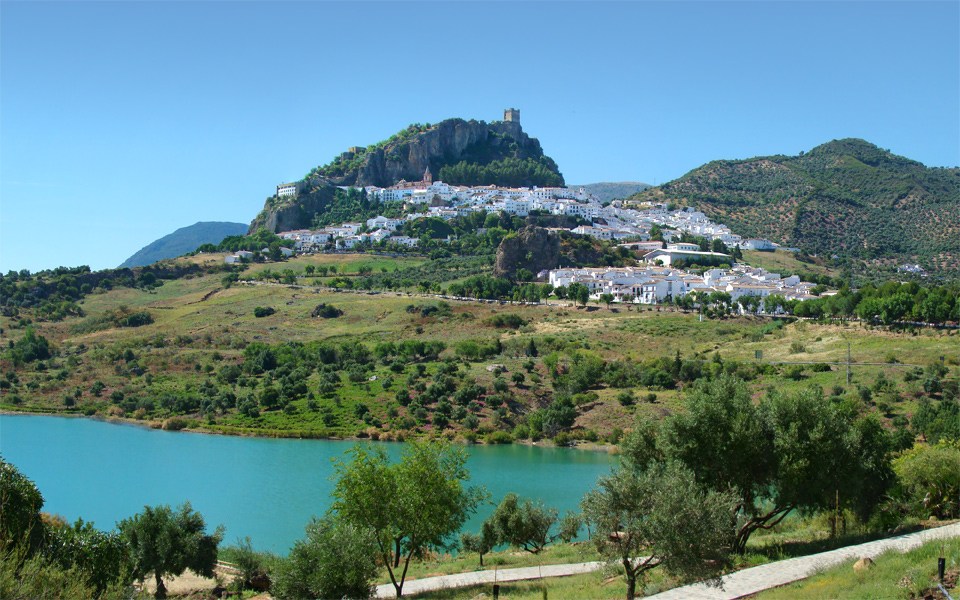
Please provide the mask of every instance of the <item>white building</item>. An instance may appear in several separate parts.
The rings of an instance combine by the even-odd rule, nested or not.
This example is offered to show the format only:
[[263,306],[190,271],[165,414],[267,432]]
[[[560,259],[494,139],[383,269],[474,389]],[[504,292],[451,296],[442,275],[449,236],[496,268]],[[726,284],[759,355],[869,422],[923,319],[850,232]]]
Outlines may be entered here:
[[765,239],[747,239],[742,241],[741,246],[743,249],[769,251],[775,250],[776,247],[774,243]]

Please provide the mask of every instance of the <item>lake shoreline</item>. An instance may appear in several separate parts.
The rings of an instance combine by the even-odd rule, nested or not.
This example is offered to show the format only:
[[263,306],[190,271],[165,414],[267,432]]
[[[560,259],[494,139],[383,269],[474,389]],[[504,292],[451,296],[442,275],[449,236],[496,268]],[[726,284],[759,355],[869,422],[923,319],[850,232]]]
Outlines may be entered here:
[[[50,414],[33,415],[8,411],[0,416],[3,460],[17,466],[43,493],[45,511],[61,515],[70,523],[80,517],[105,529],[149,506],[177,506],[189,501],[210,526],[225,525],[227,542],[251,537],[255,549],[284,554],[304,535],[304,527],[316,516],[325,514],[332,504],[338,462],[349,461],[353,447],[373,447],[369,441],[295,440],[217,435],[165,435],[140,423],[92,418],[41,418]],[[565,451],[557,448],[512,444],[463,447],[471,485],[485,487],[494,499],[512,492],[555,508],[561,513],[577,509],[580,499],[617,463],[618,457],[606,453]],[[493,510],[493,504],[483,504],[464,526],[467,531],[477,531]],[[374,448],[384,452],[390,462],[398,461],[407,447],[400,444],[379,444]]]
[[[79,412],[23,410],[15,410],[7,408],[0,408],[0,415],[55,417],[86,419],[112,424],[134,426],[145,429],[164,431],[174,433],[186,433],[241,438],[332,441],[394,443],[425,439],[437,439],[426,435],[415,436],[402,440],[374,438],[370,436],[350,436],[346,437],[328,436],[303,436],[293,432],[284,436],[282,431],[272,430],[270,434],[258,434],[255,430],[238,429],[231,431],[225,431],[200,427],[185,427],[177,429],[163,429],[164,421],[155,420],[147,421],[124,417],[83,414]],[[566,448],[572,450],[612,454],[618,454],[618,446],[610,444],[601,444],[589,442],[567,446],[559,446],[548,441],[514,440],[508,444],[492,444],[480,442],[473,442],[458,437],[447,440],[454,444],[465,446],[507,446],[511,445],[541,448]]]

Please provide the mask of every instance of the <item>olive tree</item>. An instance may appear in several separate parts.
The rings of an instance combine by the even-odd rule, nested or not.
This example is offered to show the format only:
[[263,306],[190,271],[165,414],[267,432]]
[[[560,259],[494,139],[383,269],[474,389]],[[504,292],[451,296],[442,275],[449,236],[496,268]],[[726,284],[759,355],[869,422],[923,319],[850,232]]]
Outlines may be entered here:
[[500,542],[495,528],[491,522],[488,520],[482,524],[480,532],[476,534],[467,532],[462,533],[460,537],[460,545],[463,551],[468,552],[476,552],[479,556],[480,566],[484,565],[483,560],[483,556],[491,551]]
[[650,570],[661,566],[670,573],[683,579],[699,579],[714,575],[724,563],[729,547],[730,511],[736,500],[732,495],[713,491],[705,491],[696,483],[693,473],[678,463],[651,463],[644,468],[637,468],[627,465],[616,468],[611,475],[600,478],[597,489],[587,493],[581,504],[585,518],[591,524],[592,538],[601,554],[610,562],[622,567],[627,585],[627,600],[634,600],[638,581],[642,583]]
[[384,450],[358,445],[351,450],[352,458],[349,462],[338,462],[336,468],[338,479],[332,494],[334,502],[331,510],[344,521],[373,534],[379,555],[388,572],[398,598],[402,596],[402,589],[411,558],[431,549],[446,549],[453,546],[455,535],[486,495],[480,488],[463,486],[470,477],[465,467],[466,455],[463,450],[441,442],[413,442],[406,447],[399,463],[390,464]]
[[373,533],[329,516],[320,520],[315,520],[307,526],[305,539],[297,541],[288,557],[280,563],[271,586],[271,594],[280,600],[307,598],[366,598],[372,595],[372,582],[377,575],[378,568],[376,562],[377,548]]
[[890,449],[889,436],[875,420],[855,418],[831,403],[817,386],[791,394],[774,392],[754,405],[744,381],[725,375],[711,381],[699,382],[686,399],[686,410],[667,418],[660,427],[640,427],[625,445],[627,460],[639,465],[650,458],[676,460],[692,471],[698,483],[712,489],[733,491],[738,498],[730,518],[736,553],[744,554],[749,536],[756,530],[773,528],[793,510],[814,511],[835,506],[839,497],[841,508],[849,508],[865,516],[879,503],[893,479],[888,457]]
[[515,493],[508,493],[499,504],[489,519],[496,531],[499,541],[522,549],[533,554],[538,554],[549,543],[554,539],[550,534],[550,530],[557,521],[558,513],[556,509],[544,507],[540,502],[535,504],[529,499],[521,500]]
[[134,577],[142,581],[152,571],[156,581],[156,598],[165,598],[166,590],[162,578],[167,575],[180,575],[188,568],[201,576],[212,577],[217,555],[217,548],[223,536],[223,528],[219,527],[211,536],[205,533],[206,526],[203,516],[192,509],[190,503],[186,502],[174,511],[167,505],[145,506],[143,511],[119,523],[119,529],[129,546],[133,561]]

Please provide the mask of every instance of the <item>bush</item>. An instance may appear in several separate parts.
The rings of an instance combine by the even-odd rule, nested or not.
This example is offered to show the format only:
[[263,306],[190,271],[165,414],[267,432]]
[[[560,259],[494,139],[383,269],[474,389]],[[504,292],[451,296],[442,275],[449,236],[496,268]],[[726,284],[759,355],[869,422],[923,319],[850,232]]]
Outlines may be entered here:
[[486,436],[486,442],[489,444],[509,444],[513,442],[513,438],[508,432],[504,431],[494,431]]
[[897,497],[916,517],[925,518],[932,515],[940,519],[957,517],[960,513],[957,502],[960,495],[960,448],[942,441],[934,446],[924,445],[914,447],[893,461],[893,467],[897,477]]
[[321,303],[315,307],[311,314],[312,317],[317,318],[322,318],[327,319],[340,317],[344,314],[343,311],[331,305]]
[[515,314],[498,314],[488,319],[487,323],[494,327],[501,328],[519,329],[521,327],[527,324],[528,321]]
[[172,417],[165,420],[162,427],[163,430],[172,431],[178,431],[186,428],[189,424],[187,420],[181,417]]
[[269,316],[276,312],[274,308],[270,307],[262,307],[258,306],[254,308],[254,316],[257,318],[261,318]]
[[253,550],[250,537],[239,541],[238,545],[227,552],[219,553],[229,557],[230,562],[234,563],[241,573],[237,580],[239,589],[255,589],[261,591],[266,591],[270,588],[264,584],[269,583],[269,576],[268,561],[275,560],[274,556]]
[[117,324],[122,327],[129,327],[133,328],[151,324],[154,322],[151,313],[144,311],[138,311],[119,318],[117,320]]

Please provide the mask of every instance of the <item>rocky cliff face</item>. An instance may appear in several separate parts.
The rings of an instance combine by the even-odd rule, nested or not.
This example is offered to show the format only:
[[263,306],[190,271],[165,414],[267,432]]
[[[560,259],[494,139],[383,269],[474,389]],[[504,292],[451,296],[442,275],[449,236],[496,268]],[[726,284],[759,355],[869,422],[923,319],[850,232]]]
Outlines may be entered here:
[[527,269],[535,275],[541,270],[557,268],[560,258],[560,241],[559,237],[540,227],[524,227],[514,236],[510,236],[502,240],[497,250],[494,268],[494,275],[504,277],[513,278],[521,267]]
[[448,119],[415,134],[409,129],[396,135],[385,143],[368,149],[360,149],[355,153],[346,153],[333,162],[316,170],[316,174],[326,177],[336,185],[372,186],[387,187],[401,181],[421,181],[428,166],[436,180],[442,168],[464,161],[481,165],[508,158],[531,159],[541,163],[562,179],[553,160],[545,156],[538,140],[527,135],[518,122],[492,122],[457,119]]
[[312,178],[308,185],[309,191],[294,199],[288,198],[281,199],[273,198],[267,201],[264,208],[250,224],[249,233],[253,233],[262,228],[275,232],[288,231],[297,229],[310,228],[314,215],[327,209],[333,201],[335,187],[330,182],[320,178]]
[[250,226],[251,233],[262,227],[275,232],[310,227],[315,216],[331,207],[336,186],[369,186],[388,187],[402,181],[421,182],[428,167],[435,181],[441,179],[441,172],[451,177],[445,182],[455,184],[493,184],[509,186],[563,185],[563,179],[555,162],[544,154],[538,141],[523,132],[519,122],[487,122],[471,120],[450,119],[431,126],[413,125],[393,136],[385,142],[366,148],[357,148],[345,153],[327,165],[315,169],[304,179],[303,191],[295,198],[270,198]]

